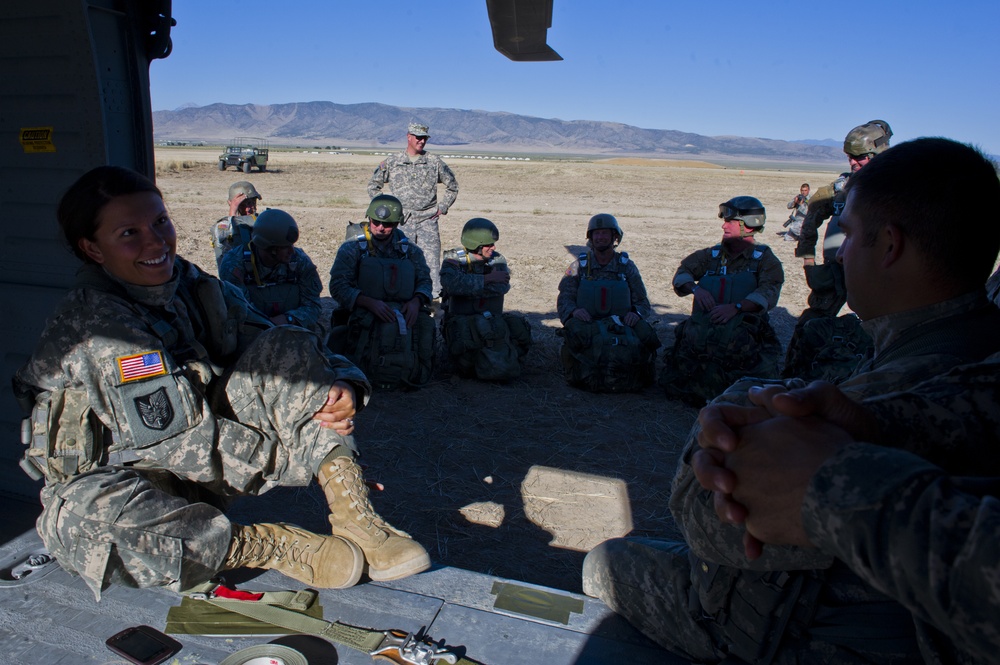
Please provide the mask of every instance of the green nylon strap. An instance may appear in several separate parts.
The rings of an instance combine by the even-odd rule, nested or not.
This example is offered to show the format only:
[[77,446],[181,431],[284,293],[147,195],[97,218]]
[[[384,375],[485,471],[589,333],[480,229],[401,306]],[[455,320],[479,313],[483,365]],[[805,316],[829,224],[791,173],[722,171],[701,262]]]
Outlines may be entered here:
[[[369,654],[381,645],[385,636],[384,632],[321,619],[317,619],[286,608],[288,604],[287,600],[301,598],[297,592],[265,592],[264,597],[257,601],[249,601],[218,598],[209,596],[204,599],[220,608],[238,613],[253,619],[287,629],[295,632],[315,635]],[[455,665],[483,665],[467,657],[459,657]],[[273,605],[267,602],[277,602]]]
[[383,639],[382,632],[314,618],[273,605],[263,604],[259,601],[249,601],[208,598],[208,602],[227,610],[239,613],[262,622],[268,623],[301,633],[313,634],[364,652],[369,653],[380,645]]

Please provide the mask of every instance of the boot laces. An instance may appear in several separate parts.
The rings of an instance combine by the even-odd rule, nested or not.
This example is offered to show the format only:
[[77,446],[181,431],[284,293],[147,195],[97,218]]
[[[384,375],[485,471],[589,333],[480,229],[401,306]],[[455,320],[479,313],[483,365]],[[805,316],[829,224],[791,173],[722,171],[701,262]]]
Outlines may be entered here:
[[353,463],[337,464],[338,472],[335,480],[343,484],[345,488],[341,495],[350,498],[350,508],[357,510],[358,515],[355,519],[359,522],[365,521],[364,530],[369,530],[373,528],[383,531],[387,530],[387,524],[381,516],[376,513],[369,499],[369,489],[358,471],[357,465]]
[[286,562],[305,568],[311,568],[312,555],[316,553],[311,551],[311,544],[302,544],[298,537],[278,539],[272,536],[265,537],[258,533],[242,535],[226,563],[227,567],[236,567],[250,563],[258,563],[265,564],[270,562],[279,563]]

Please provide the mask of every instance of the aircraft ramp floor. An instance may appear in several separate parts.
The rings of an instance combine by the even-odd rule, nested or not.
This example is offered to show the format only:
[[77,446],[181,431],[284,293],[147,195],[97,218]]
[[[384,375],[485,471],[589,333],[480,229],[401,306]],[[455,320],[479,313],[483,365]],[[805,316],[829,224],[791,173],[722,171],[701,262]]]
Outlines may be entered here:
[[[396,582],[369,582],[346,590],[320,592],[323,619],[359,626],[424,633],[486,665],[635,663],[686,663],[657,647],[596,599],[444,566]],[[97,603],[84,581],[53,564],[36,570],[20,580],[10,580],[9,570],[43,545],[33,529],[0,544],[0,634],[4,663],[79,665],[85,663],[117,664],[125,662],[106,648],[104,639],[127,627],[142,624],[164,630],[169,608],[180,604],[181,596],[163,589],[136,589],[113,585]],[[316,637],[301,635],[238,637],[212,637],[200,635],[174,635],[185,647],[166,663],[173,665],[216,664],[247,647],[269,643],[290,646],[304,655],[310,665],[372,663],[370,655]],[[297,583],[271,570],[252,578],[227,580],[242,588],[265,592],[299,588]]]

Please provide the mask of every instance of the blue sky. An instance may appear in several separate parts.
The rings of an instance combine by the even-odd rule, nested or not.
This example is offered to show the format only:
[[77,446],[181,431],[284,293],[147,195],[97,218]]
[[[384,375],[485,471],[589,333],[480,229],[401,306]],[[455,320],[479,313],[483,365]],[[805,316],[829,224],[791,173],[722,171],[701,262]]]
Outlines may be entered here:
[[734,135],[780,139],[841,139],[853,126],[878,117],[891,123],[896,142],[925,135],[941,135],[972,143],[1000,155],[1000,50],[991,45],[1000,22],[1000,2],[995,0],[802,3],[722,0],[555,0],[548,42],[566,60],[546,63],[513,63],[494,50],[484,0],[381,0],[375,3],[346,0],[173,0],[173,54],[150,65],[153,110],[173,109],[189,103],[375,102],[410,107],[436,107],[501,111],[547,118],[616,121],[645,128],[672,129],[713,136]]

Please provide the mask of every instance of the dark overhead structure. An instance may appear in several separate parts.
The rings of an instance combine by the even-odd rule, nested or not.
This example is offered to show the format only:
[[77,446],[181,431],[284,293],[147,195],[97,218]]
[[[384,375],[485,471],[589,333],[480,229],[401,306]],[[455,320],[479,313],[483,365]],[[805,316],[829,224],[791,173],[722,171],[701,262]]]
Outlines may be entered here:
[[546,43],[547,29],[551,27],[553,0],[486,0],[496,50],[514,61],[556,61],[564,59]]

